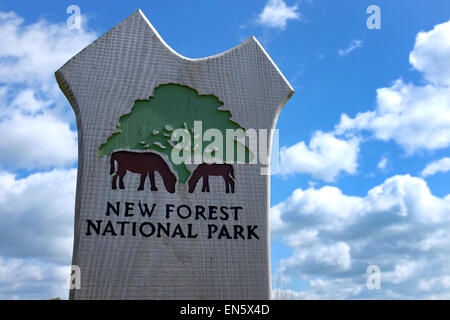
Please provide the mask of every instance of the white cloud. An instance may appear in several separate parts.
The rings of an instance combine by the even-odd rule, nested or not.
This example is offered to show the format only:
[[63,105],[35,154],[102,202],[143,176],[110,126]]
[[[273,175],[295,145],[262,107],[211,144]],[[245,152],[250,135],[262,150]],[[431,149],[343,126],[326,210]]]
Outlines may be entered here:
[[38,261],[29,261],[21,259],[4,259],[0,256],[0,299],[5,300],[30,299],[39,299],[37,300],[56,298],[60,298],[64,299],[68,297],[69,290],[67,284],[67,280],[70,274],[70,267],[42,263]]
[[350,283],[347,279],[339,279],[325,280],[321,278],[317,278],[308,282],[308,290],[299,292],[293,290],[276,288],[272,290],[272,298],[276,300],[315,300],[324,299],[328,300],[333,299],[338,299],[343,300],[358,296],[365,287],[361,284]]
[[[421,279],[419,282],[419,288],[426,292],[430,292],[429,299],[446,299],[446,300],[450,299],[450,295],[449,291],[450,287],[450,276],[439,276],[435,277],[431,277],[426,279]],[[433,294],[434,290],[440,292],[439,294]]]
[[[307,283],[307,288],[301,292],[280,291],[279,294],[294,298],[414,298],[447,297],[448,288],[434,287],[428,282],[435,278],[448,277],[448,265],[450,261],[450,236],[446,236],[450,225],[450,194],[443,198],[433,195],[423,179],[406,175],[399,175],[388,179],[380,185],[373,188],[363,197],[345,195],[338,188],[326,186],[319,189],[310,188],[306,190],[298,189],[287,199],[271,209],[271,224],[272,236],[282,240],[288,246],[294,249],[292,256],[280,261],[277,275],[282,279],[299,279]],[[365,285],[367,279],[366,270],[368,265],[378,265],[382,272],[382,290],[368,290]]]
[[68,275],[73,243],[73,228],[76,174],[76,169],[54,169],[48,172],[34,173],[25,178],[3,169],[36,169],[73,166],[77,152],[77,135],[73,128],[74,116],[68,103],[56,84],[54,73],[61,65],[96,38],[96,34],[85,30],[68,30],[65,23],[55,24],[42,20],[28,25],[14,12],[0,12],[0,36],[2,43],[0,50],[0,205],[0,290],[0,299],[44,299],[58,296],[66,299],[68,292],[65,282]]
[[383,280],[389,282],[393,284],[398,284],[408,280],[415,274],[419,272],[422,267],[423,269],[423,265],[420,260],[419,262],[411,260],[404,260],[400,259],[396,264],[392,271],[382,273]]
[[364,130],[371,130],[377,138],[385,141],[392,140],[399,144],[410,154],[420,150],[433,150],[445,148],[450,145],[450,56],[450,20],[448,22],[435,26],[433,30],[419,33],[413,50],[410,54],[410,63],[423,74],[428,83],[422,86],[405,83],[401,80],[397,80],[389,87],[377,89],[376,110],[360,113],[353,118],[343,114],[340,122],[336,127],[336,133],[341,134]]
[[419,150],[432,150],[444,148],[450,145],[450,87],[437,87],[429,84],[425,86],[417,86],[410,84],[406,84],[401,80],[397,80],[391,87],[377,89],[377,105],[375,110],[357,114],[353,119],[344,114],[341,117],[341,121],[336,127],[337,134],[365,130],[371,130],[378,139],[386,141],[393,140],[402,146],[410,154]]
[[385,170],[387,164],[387,160],[388,161],[386,157],[383,157],[378,163],[377,165],[378,169],[383,170]]
[[[325,222],[333,222],[326,225],[329,231],[338,229],[344,224],[355,219],[355,216],[361,211],[364,204],[363,200],[358,197],[344,195],[339,188],[331,186],[326,186],[319,189],[310,188],[306,190],[299,189],[295,190],[289,198],[281,203],[271,208],[271,230],[274,235],[280,234],[291,227],[302,231],[311,234],[317,234],[315,227],[322,220]],[[289,234],[288,243],[294,244],[298,233]]]
[[53,73],[64,63],[96,38],[95,33],[82,30],[68,29],[65,23],[56,24],[52,24],[42,20],[32,24],[24,25],[24,19],[20,17],[13,12],[0,12],[0,36],[3,44],[0,48],[0,83],[6,83],[10,84],[17,83],[24,83],[35,86],[38,83],[49,91],[51,87],[55,88],[54,84],[55,82]]
[[355,40],[351,40],[348,47],[344,49],[340,49],[338,50],[338,54],[341,56],[345,56],[349,54],[356,49],[362,47],[363,45],[363,41],[361,40],[353,39]]
[[280,152],[280,165],[279,170],[273,173],[284,175],[295,173],[305,173],[310,174],[315,178],[327,181],[332,181],[343,171],[352,174],[356,173],[357,165],[357,159],[360,141],[358,138],[344,139],[340,139],[330,133],[325,133],[318,131],[313,136],[308,146],[302,141],[288,148],[283,147]]
[[261,13],[259,14],[257,22],[262,25],[270,28],[285,29],[286,25],[289,20],[296,20],[300,19],[300,14],[297,5],[289,6],[282,0],[269,0]]
[[427,80],[435,85],[446,86],[450,86],[450,20],[448,22],[436,25],[431,31],[425,32],[421,32],[417,35],[415,45],[413,50],[410,54],[410,63],[418,70],[422,72]]
[[76,133],[69,126],[74,123],[74,117],[69,105],[60,91],[54,78],[54,73],[62,64],[95,39],[95,33],[82,30],[67,30],[65,23],[57,24],[52,24],[42,20],[32,24],[25,24],[23,19],[12,12],[0,12],[0,36],[3,44],[0,48],[0,129],[0,167],[13,169],[23,167],[30,169],[72,165],[76,159],[77,149]]
[[56,170],[43,173],[36,173],[18,180],[15,175],[5,172],[0,172],[0,220],[0,256],[15,258],[36,258],[57,263],[66,263],[70,261],[72,247],[74,207],[75,201],[76,169]]
[[445,157],[441,159],[434,161],[426,166],[423,170],[421,174],[424,177],[436,174],[438,172],[442,172],[446,173],[446,172],[450,171],[450,159],[449,157]]
[[44,299],[54,297],[67,298],[68,291],[65,282],[68,276],[73,244],[73,233],[76,175],[76,169],[54,170],[50,172],[33,174],[25,178],[19,179],[13,174],[5,172],[0,172],[0,230],[0,299],[11,299],[15,297],[21,299]]
[[313,244],[317,242],[318,236],[318,231],[316,230],[309,230],[305,229],[307,230],[302,230],[290,235],[286,236],[285,239],[287,242],[289,246],[294,247]]
[[[41,100],[36,97],[35,90],[30,88],[26,88],[15,93],[13,98],[8,105],[6,97],[3,98],[2,104],[3,106],[0,110],[0,115],[2,118],[9,117],[19,113],[26,115],[36,115],[40,111],[45,109],[50,106],[50,102]],[[1,87],[4,91],[4,97],[8,91],[8,87]]]
[[288,258],[281,261],[281,266],[282,270],[288,270],[290,276],[297,276],[302,277],[304,273],[313,274],[328,274],[348,270],[351,266],[351,261],[350,248],[348,244],[344,242],[340,242],[327,246],[328,245],[323,245],[315,247],[309,247],[310,250],[296,249],[291,257]]
[[12,168],[40,168],[54,166],[63,166],[72,164],[77,159],[77,136],[75,132],[71,130],[69,124],[49,114],[33,116],[16,115],[9,119],[0,122],[0,136],[3,137],[0,142],[1,165]]

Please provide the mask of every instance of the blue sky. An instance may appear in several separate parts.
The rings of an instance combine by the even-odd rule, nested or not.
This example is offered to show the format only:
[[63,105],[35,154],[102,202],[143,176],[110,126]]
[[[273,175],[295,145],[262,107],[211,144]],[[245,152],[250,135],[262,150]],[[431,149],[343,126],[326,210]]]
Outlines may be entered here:
[[[387,298],[450,298],[450,238],[447,231],[450,226],[450,3],[444,0],[426,1],[327,1],[323,0],[215,1],[129,1],[113,4],[109,1],[0,1],[0,153],[0,299],[67,297],[65,283],[71,258],[73,223],[73,207],[76,173],[76,132],[73,112],[54,81],[53,72],[78,51],[140,7],[167,43],[182,55],[195,58],[217,54],[235,46],[252,34],[257,37],[296,91],[279,116],[281,170],[272,176],[271,194],[272,266],[274,296],[281,298]],[[83,29],[68,30],[66,7],[77,4],[83,16]],[[378,265],[382,273],[381,290],[369,290],[366,285],[368,265]],[[368,5],[379,5],[381,12],[381,29],[367,29]],[[36,152],[26,152],[32,145]]]

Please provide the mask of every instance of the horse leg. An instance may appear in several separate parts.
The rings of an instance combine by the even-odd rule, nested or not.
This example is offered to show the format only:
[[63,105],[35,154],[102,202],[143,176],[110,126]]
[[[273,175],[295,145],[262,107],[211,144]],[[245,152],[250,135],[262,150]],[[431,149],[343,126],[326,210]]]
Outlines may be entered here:
[[230,180],[228,176],[223,176],[224,181],[225,183],[226,189],[226,193],[230,193],[230,183],[229,179]]
[[143,190],[144,190],[145,181],[147,174],[148,173],[142,173],[140,179],[140,184],[138,188],[138,191]]
[[113,178],[112,179],[112,189],[115,190],[117,189],[117,182],[116,184],[117,178],[117,174],[114,174]]
[[210,192],[209,181],[209,177],[208,175],[204,175],[203,177],[203,181],[202,192]]
[[209,180],[209,176],[205,176],[206,180],[206,187],[208,194],[210,191]]
[[231,193],[234,193],[234,180],[232,179],[228,176],[223,176],[225,182],[226,188],[226,193],[230,193],[230,189],[231,189]]
[[123,179],[126,173],[126,170],[122,170],[120,168],[118,172],[119,180],[119,188],[121,189],[125,189],[125,187]]
[[[113,175],[112,180],[112,189],[115,190],[117,189],[117,179],[118,175],[117,172]],[[120,163],[118,163],[118,168],[120,165]]]
[[151,184],[151,191],[158,191],[158,190],[155,184],[155,178],[154,171],[150,171],[152,172],[149,172],[149,176]]
[[231,189],[231,193],[235,193],[235,184],[234,180],[230,178],[229,180]]
[[206,186],[207,176],[203,176],[202,179],[202,192],[206,192]]

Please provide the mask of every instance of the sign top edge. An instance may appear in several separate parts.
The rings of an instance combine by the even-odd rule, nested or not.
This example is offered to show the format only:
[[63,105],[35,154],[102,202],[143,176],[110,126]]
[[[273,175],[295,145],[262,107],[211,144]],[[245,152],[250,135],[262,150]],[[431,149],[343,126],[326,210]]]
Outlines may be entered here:
[[220,53],[205,57],[197,58],[192,58],[186,57],[174,50],[171,46],[167,44],[140,8],[133,12],[133,13],[103,34],[72,57],[62,66],[55,72],[57,74],[64,71],[64,67],[76,58],[81,58],[83,52],[92,47],[102,39],[107,37],[116,29],[121,27],[131,20],[136,18],[136,15],[143,20],[149,28],[149,32],[153,34],[164,47],[166,49],[172,54],[178,58],[185,61],[194,63],[208,60],[217,59],[249,46],[253,50],[257,50],[261,51],[284,81],[290,92],[290,96],[294,95],[294,90],[288,81],[254,35],[252,35],[237,45],[227,50]]

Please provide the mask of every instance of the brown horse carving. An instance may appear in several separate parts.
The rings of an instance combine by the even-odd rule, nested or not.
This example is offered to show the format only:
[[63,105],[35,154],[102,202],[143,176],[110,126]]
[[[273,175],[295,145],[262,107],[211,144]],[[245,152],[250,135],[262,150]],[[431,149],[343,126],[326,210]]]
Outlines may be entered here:
[[[162,157],[154,153],[142,153],[126,151],[119,151],[111,154],[110,163],[111,167],[110,174],[114,174],[112,181],[112,189],[117,189],[116,181],[119,176],[119,189],[125,189],[123,178],[127,171],[140,174],[141,175],[140,184],[137,190],[144,190],[144,186],[147,175],[149,176],[151,185],[151,191],[158,191],[155,184],[155,177],[154,175],[155,171],[159,172],[163,180],[164,185],[167,191],[171,193],[175,193],[176,178]],[[114,163],[117,162],[117,172],[115,169]]]
[[210,192],[209,181],[209,176],[222,176],[225,182],[226,189],[226,193],[234,193],[234,186],[235,184],[234,179],[234,175],[233,166],[229,164],[208,164],[204,163],[199,165],[194,171],[191,176],[188,182],[189,189],[189,193],[193,193],[198,182],[200,178],[203,178],[202,192]]

